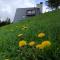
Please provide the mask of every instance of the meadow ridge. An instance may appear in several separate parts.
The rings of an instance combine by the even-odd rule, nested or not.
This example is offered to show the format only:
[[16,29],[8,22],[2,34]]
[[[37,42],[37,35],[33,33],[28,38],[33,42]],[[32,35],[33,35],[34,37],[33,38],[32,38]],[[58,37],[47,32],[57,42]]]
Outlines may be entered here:
[[[20,21],[16,23],[11,24],[0,28],[0,60],[60,60],[60,10],[55,10],[57,11],[54,11],[38,15],[38,16],[31,17],[24,20]],[[40,45],[41,44],[43,45]]]

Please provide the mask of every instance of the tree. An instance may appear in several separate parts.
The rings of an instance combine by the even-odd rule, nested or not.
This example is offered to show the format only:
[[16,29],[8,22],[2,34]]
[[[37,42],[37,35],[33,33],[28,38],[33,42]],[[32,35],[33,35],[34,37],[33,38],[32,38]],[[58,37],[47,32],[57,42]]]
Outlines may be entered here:
[[7,17],[5,21],[3,20],[2,22],[0,19],[0,27],[7,25],[11,23],[10,20],[11,19]]
[[10,24],[11,22],[9,17],[7,17],[5,21],[6,21],[7,24]]
[[57,9],[60,4],[60,0],[48,0],[49,7],[54,8],[56,8]]

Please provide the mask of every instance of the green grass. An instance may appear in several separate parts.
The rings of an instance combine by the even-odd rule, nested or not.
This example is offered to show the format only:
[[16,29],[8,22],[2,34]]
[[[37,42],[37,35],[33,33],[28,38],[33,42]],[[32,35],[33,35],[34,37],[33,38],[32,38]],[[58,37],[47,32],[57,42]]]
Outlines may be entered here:
[[[6,60],[4,59],[15,60],[54,60],[52,59],[56,60],[60,60],[60,10],[56,10],[58,11],[55,11],[39,15],[34,17],[28,18],[17,23],[11,24],[0,28],[0,60]],[[40,42],[41,43],[43,41],[47,40],[51,41],[52,45],[51,47],[47,49],[47,48],[43,50],[37,49],[32,47],[28,47],[28,46],[23,48],[19,48],[18,43],[20,40],[24,40],[28,42],[32,41],[32,40],[38,43]],[[47,36],[41,39],[37,37],[38,33],[41,33],[39,32],[44,32],[46,35]],[[23,34],[24,36],[22,38],[18,38],[17,35],[19,34]],[[24,25],[25,26],[28,28],[23,30],[24,29],[22,29]]]

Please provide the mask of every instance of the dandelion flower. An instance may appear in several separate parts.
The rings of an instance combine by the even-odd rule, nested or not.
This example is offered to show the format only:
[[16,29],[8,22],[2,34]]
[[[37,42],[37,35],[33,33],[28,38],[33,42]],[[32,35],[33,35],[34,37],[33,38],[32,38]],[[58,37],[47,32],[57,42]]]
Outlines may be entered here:
[[23,41],[19,41],[19,47],[23,47],[23,46],[27,45],[26,41],[22,40]]
[[39,33],[38,36],[39,38],[43,38],[45,35],[45,33]]
[[30,46],[34,46],[36,43],[33,41],[32,41],[28,44]]
[[37,43],[36,48],[43,49],[45,47],[43,45],[39,44],[38,45]]
[[50,46],[51,44],[51,42],[49,41],[44,41],[40,44],[42,44],[42,46],[47,47],[45,46]]
[[23,35],[23,34],[19,34],[18,37],[24,36]]
[[46,47],[50,46],[51,44],[51,42],[49,41],[44,41],[40,44],[38,44],[37,43],[36,48],[43,49]]

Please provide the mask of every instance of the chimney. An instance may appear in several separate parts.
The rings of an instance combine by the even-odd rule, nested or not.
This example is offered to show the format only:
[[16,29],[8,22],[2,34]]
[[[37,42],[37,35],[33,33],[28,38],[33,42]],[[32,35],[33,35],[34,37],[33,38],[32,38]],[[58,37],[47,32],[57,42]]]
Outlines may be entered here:
[[37,8],[40,8],[40,12],[42,13],[43,7],[43,2],[40,2],[40,4],[37,4]]

